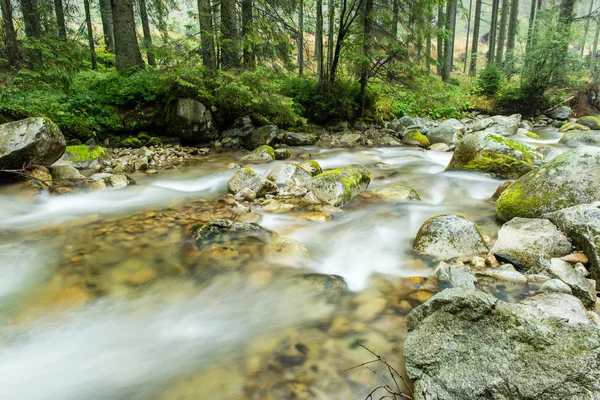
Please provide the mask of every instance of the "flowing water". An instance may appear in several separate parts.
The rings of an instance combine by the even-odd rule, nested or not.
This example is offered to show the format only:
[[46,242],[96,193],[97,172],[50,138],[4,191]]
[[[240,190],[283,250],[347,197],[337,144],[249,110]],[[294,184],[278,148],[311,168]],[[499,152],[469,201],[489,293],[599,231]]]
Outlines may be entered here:
[[[302,263],[282,256],[274,262],[253,247],[201,253],[194,247],[191,233],[194,227],[217,217],[239,218],[239,210],[221,198],[227,193],[226,183],[233,172],[225,166],[239,157],[237,153],[211,155],[185,167],[150,175],[133,176],[139,184],[122,190],[26,198],[8,188],[0,193],[0,399],[292,399],[361,399],[382,382],[367,368],[347,369],[373,358],[357,343],[362,343],[401,369],[406,314],[438,290],[425,280],[433,266],[411,255],[411,243],[420,225],[431,216],[444,213],[461,214],[475,221],[491,241],[499,228],[490,197],[502,182],[473,172],[443,172],[452,155],[406,147],[390,148],[326,149],[313,147],[293,149],[293,159],[306,151],[326,169],[350,163],[366,165],[373,174],[372,188],[398,184],[412,185],[424,201],[385,201],[359,197],[341,210],[333,208],[297,209],[287,212],[265,212],[255,207],[243,217],[307,245],[311,259]],[[540,130],[541,140],[523,139],[532,146],[555,144],[560,136],[554,129]],[[338,291],[339,279],[332,275],[344,277],[350,291]],[[277,164],[256,165],[254,169],[265,174]]]

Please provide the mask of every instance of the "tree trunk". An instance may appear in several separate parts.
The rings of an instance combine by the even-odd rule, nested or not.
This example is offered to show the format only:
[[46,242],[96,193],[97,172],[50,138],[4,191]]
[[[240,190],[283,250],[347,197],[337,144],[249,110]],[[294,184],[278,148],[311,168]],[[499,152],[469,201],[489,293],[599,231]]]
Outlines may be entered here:
[[500,20],[499,25],[499,31],[497,43],[497,48],[495,58],[495,62],[498,67],[502,66],[504,58],[504,47],[506,40],[508,17],[510,3],[509,0],[502,0],[502,7]]
[[432,73],[431,72],[431,51],[432,39],[430,34],[428,31],[426,39],[426,52],[425,56],[426,68],[428,74]]
[[598,48],[598,44],[600,33],[600,19],[596,17],[595,23],[596,21],[596,29],[593,42],[590,63],[590,73],[593,75],[597,73],[596,66],[597,62],[597,58],[596,56]]
[[393,0],[392,9],[392,15],[393,21],[392,30],[392,34],[394,41],[398,40],[398,34],[399,12],[399,0]]
[[471,58],[470,62],[469,75],[476,76],[477,70],[478,49],[479,35],[480,30],[481,16],[482,0],[476,0],[474,20],[473,31],[473,35],[471,51]]
[[436,42],[437,54],[437,75],[442,76],[443,67],[444,63],[443,37],[443,32],[445,24],[444,19],[444,14],[443,7],[441,4],[438,9],[437,28],[437,38]]
[[62,0],[54,0],[54,5],[58,31],[58,37],[62,40],[66,40],[67,36],[65,18],[64,13],[64,9]]
[[[582,39],[580,53],[580,57],[583,58],[585,49],[586,41],[589,30],[590,18],[588,17],[585,22],[584,27],[584,34]],[[591,0],[589,9],[588,16],[592,14],[594,2],[594,0]]]
[[239,67],[238,48],[238,41],[236,10],[236,0],[221,0],[221,32],[222,38],[221,49],[222,67],[225,69],[235,68]]
[[100,0],[100,12],[102,21],[103,31],[104,40],[106,48],[109,52],[114,52],[115,45],[114,32],[114,26],[112,10],[111,5],[111,0]]
[[519,4],[519,0],[511,0],[511,7],[508,30],[508,36],[507,41],[506,52],[505,71],[508,77],[510,77],[514,70],[514,51],[516,43],[516,37],[518,25]]
[[530,51],[534,36],[536,17],[538,7],[538,3],[536,0],[532,0],[530,11],[529,21],[528,28],[527,36],[526,51],[526,55]]
[[297,39],[298,45],[298,72],[300,77],[304,76],[303,75],[304,69],[304,4],[303,0],[299,0],[298,5],[298,35]]
[[161,34],[162,38],[162,43],[167,44],[169,39],[167,22],[169,9],[163,2],[163,0],[155,0],[154,4],[156,11],[157,23],[158,29]]
[[335,12],[335,5],[334,0],[329,0],[328,5],[328,46],[327,67],[327,71],[331,71],[333,61],[334,53],[334,28],[335,22],[334,24]]
[[89,0],[84,0],[84,5],[86,21],[88,37],[88,40],[91,58],[92,70],[97,70],[97,61],[95,49],[93,32],[90,11],[90,7]]
[[467,69],[468,60],[469,44],[470,32],[471,22],[472,4],[472,0],[470,0],[468,14],[467,28],[467,32],[465,50],[464,65],[463,70],[463,74],[466,73]]
[[198,7],[200,31],[201,31],[201,53],[204,66],[210,69],[216,69],[217,63],[215,52],[214,34],[213,30],[212,13],[210,2],[210,0],[197,0]]
[[144,43],[146,50],[147,58],[149,66],[156,66],[156,62],[155,60],[151,34],[146,5],[146,0],[138,0],[140,15],[140,17],[142,24],[144,39]]
[[4,33],[4,39],[9,65],[15,67],[18,63],[18,55],[17,38],[13,20],[12,7],[10,0],[0,0],[0,9],[2,13],[2,30]]
[[366,91],[368,83],[371,54],[372,30],[372,22],[373,0],[366,0],[365,4],[364,15],[363,45],[363,55],[364,59],[362,65],[360,84],[361,84],[360,93],[361,116],[364,116],[366,105]]
[[144,64],[140,51],[139,45],[137,41],[136,31],[133,6],[133,0],[111,0],[112,11],[114,24],[115,47],[116,63],[117,70],[120,71],[133,67],[138,67],[143,68]]
[[323,37],[323,7],[322,0],[316,0],[316,26],[315,49],[315,56],[317,63],[317,71],[320,81],[323,81],[325,79],[324,68],[324,60]]
[[488,57],[488,64],[493,64],[496,45],[497,25],[498,20],[498,16],[499,0],[492,0],[492,13],[491,17],[489,38]]
[[447,14],[446,23],[446,28],[448,36],[444,42],[444,62],[442,72],[442,81],[448,81],[450,77],[450,74],[453,68],[454,50],[454,35],[456,22],[457,6],[457,0],[447,0],[446,16]]
[[28,38],[39,38],[41,35],[41,22],[40,18],[39,11],[36,0],[21,0],[21,9],[23,16],[23,20],[25,28],[25,33]]
[[243,61],[245,69],[253,70],[256,65],[255,56],[251,37],[253,21],[253,5],[252,0],[242,0],[242,25],[243,47]]

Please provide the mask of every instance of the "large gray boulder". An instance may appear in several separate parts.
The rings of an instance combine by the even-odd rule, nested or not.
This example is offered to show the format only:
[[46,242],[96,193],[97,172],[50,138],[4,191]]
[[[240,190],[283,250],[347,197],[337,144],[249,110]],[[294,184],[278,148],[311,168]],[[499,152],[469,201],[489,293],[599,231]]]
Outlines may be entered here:
[[497,178],[508,179],[515,179],[532,170],[536,165],[542,161],[543,156],[528,146],[506,137],[484,131],[466,135],[459,143],[446,170],[466,170],[482,172]]
[[460,130],[454,126],[445,123],[429,130],[426,135],[429,140],[430,144],[444,143],[451,147],[455,145],[462,135]]
[[414,400],[529,400],[600,399],[600,329],[594,323],[581,302],[569,294],[553,293],[541,294],[521,303],[508,303],[481,292],[457,288],[445,290],[412,311],[407,318],[408,335],[404,347],[407,373],[414,382]]
[[521,267],[527,270],[536,266],[539,257],[548,258],[561,257],[571,253],[571,244],[568,237],[557,228],[552,222],[547,219],[537,219],[515,218],[504,224],[498,233],[498,239],[491,250],[491,253],[506,256],[519,263]]
[[560,106],[548,112],[548,116],[553,119],[562,121],[567,120],[571,117],[572,113],[572,109],[566,106]]
[[250,189],[255,192],[257,197],[263,197],[267,194],[277,193],[278,189],[277,185],[263,176],[248,168],[241,168],[235,172],[228,182],[228,190],[235,195],[236,194],[246,188]]
[[311,179],[311,174],[304,169],[300,166],[296,164],[290,163],[283,163],[277,167],[268,175],[268,179],[274,182],[280,186],[284,186],[289,180],[296,179],[300,182],[304,184]]
[[251,119],[248,115],[237,120],[236,120],[234,124],[226,130],[221,133],[220,138],[222,143],[224,147],[234,148],[239,147],[245,142],[250,134],[255,128]]
[[206,143],[218,138],[218,132],[214,123],[210,109],[209,109],[197,100],[189,98],[179,98],[175,104],[174,116],[169,121],[167,128],[171,135],[190,141]]
[[30,166],[50,166],[62,156],[66,147],[66,142],[57,125],[47,118],[37,117],[24,119],[19,121],[11,122],[0,125],[0,169],[6,170],[19,169]]
[[513,136],[517,134],[521,120],[521,116],[518,114],[510,116],[495,116],[474,121],[474,122],[471,126],[472,132],[484,131],[490,133],[494,133],[503,136]]
[[413,245],[413,249],[416,254],[427,256],[441,260],[445,260],[480,253],[487,252],[488,248],[480,232],[475,223],[466,218],[455,215],[440,215],[431,218],[424,222],[418,232]]
[[546,260],[540,260],[541,268],[538,272],[560,280],[569,286],[572,291],[573,295],[580,299],[588,308],[593,309],[596,301],[596,286],[589,280],[584,277],[581,273],[577,272],[571,264],[557,258],[554,258],[548,261]]
[[65,164],[55,164],[49,168],[49,170],[52,176],[52,185],[56,187],[75,187],[80,186],[85,183],[87,178],[83,175],[73,166],[69,164],[63,163]]
[[371,175],[367,168],[356,164],[352,164],[325,172],[316,176],[307,183],[307,187],[320,201],[333,206],[340,206],[346,204],[368,187],[371,181]]
[[516,217],[534,218],[564,208],[600,200],[600,148],[582,147],[564,153],[538,168],[519,178],[502,193],[496,203],[496,213],[500,219],[506,221]]
[[297,146],[310,145],[314,144],[318,140],[318,136],[314,134],[310,133],[288,132],[284,132],[281,136],[280,142],[287,145],[292,146]]
[[600,132],[594,132],[582,130],[575,130],[564,133],[558,143],[572,146],[600,146]]
[[246,139],[243,146],[249,150],[252,150],[265,145],[271,145],[275,141],[278,132],[278,128],[274,125],[267,125],[253,130]]
[[590,264],[590,274],[595,280],[600,280],[600,202],[590,203],[563,209],[543,216],[549,219],[555,224],[572,239],[574,243],[582,249],[589,260]]
[[272,161],[276,159],[276,155],[274,149],[268,145],[264,145],[257,148],[250,153],[245,156],[241,158],[241,161],[248,162],[268,162]]

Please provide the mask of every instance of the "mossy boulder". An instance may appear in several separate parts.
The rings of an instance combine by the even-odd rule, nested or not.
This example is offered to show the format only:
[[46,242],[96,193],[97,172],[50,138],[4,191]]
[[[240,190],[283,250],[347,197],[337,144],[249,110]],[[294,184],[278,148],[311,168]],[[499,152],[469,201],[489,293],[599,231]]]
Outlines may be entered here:
[[494,177],[504,179],[515,179],[532,170],[536,165],[542,161],[543,156],[528,146],[511,139],[495,134],[484,132],[477,132],[466,136],[460,141],[446,170],[468,170],[486,173]]
[[267,229],[255,223],[235,222],[223,219],[216,219],[197,228],[194,236],[196,247],[200,250],[205,250],[213,246],[238,247],[242,245],[257,243],[269,243],[279,236],[277,233]]
[[431,218],[425,221],[419,230],[413,244],[413,250],[416,254],[430,257],[439,260],[446,260],[459,257],[487,252],[488,248],[478,228],[475,223],[465,217],[454,215],[440,215]]
[[506,221],[516,217],[537,218],[544,214],[568,207],[600,200],[600,148],[582,147],[563,153],[539,168],[535,169],[518,179],[503,192],[496,203],[496,213],[499,219]]
[[592,116],[586,116],[579,118],[577,121],[578,124],[585,126],[593,130],[600,130],[600,118]]
[[393,185],[395,186],[390,186],[371,190],[367,193],[370,197],[374,197],[384,199],[405,201],[406,200],[422,200],[416,191],[416,190],[409,186],[403,185]]
[[306,183],[311,179],[311,175],[299,165],[290,163],[283,163],[277,167],[269,174],[268,179],[276,183],[277,185],[282,186],[286,185],[287,182],[292,179],[297,179],[301,183]]
[[564,124],[559,128],[560,133],[561,132],[578,131],[585,131],[590,130],[590,128],[584,125],[574,122],[568,122]]
[[567,106],[559,106],[552,110],[548,113],[548,116],[553,119],[562,121],[567,120],[571,117],[572,113],[572,109]]
[[275,159],[278,160],[283,160],[287,159],[291,157],[291,153],[289,149],[275,149],[274,151]]
[[277,193],[278,189],[277,185],[263,176],[248,168],[239,168],[228,182],[228,190],[235,195],[242,190],[246,188],[253,190],[256,194],[257,197],[263,197],[267,194]]
[[268,125],[255,129],[250,132],[244,143],[244,147],[249,150],[252,150],[265,145],[271,145],[275,140],[277,136],[278,128],[274,125]]
[[564,133],[558,143],[572,146],[600,146],[600,133],[587,130],[575,130]]
[[194,99],[190,98],[179,98],[172,104],[167,112],[167,122],[166,120],[167,132],[171,136],[178,137],[187,142],[194,143],[207,143],[218,138],[219,134],[214,122],[211,111],[205,105]]
[[416,131],[411,131],[405,134],[402,140],[403,144],[409,145],[413,145],[418,146],[423,148],[427,148],[430,146],[430,142],[428,138],[419,131],[415,130]]
[[323,173],[323,171],[321,167],[317,161],[313,160],[308,160],[299,164],[299,166],[308,172],[313,177]]
[[98,165],[107,152],[105,148],[98,146],[93,146],[80,145],[76,146],[67,146],[64,154],[61,159],[61,162],[65,162],[72,165],[77,168],[81,169],[92,168],[96,165]]
[[316,176],[307,183],[307,188],[322,202],[335,206],[340,206],[346,204],[368,187],[372,178],[368,169],[363,166],[355,164],[351,164],[334,170],[327,171]]
[[527,136],[529,138],[537,140],[539,140],[542,138],[539,135],[533,132],[529,131],[528,130],[526,134],[525,132],[525,136]]
[[56,124],[47,118],[38,117],[36,118],[29,118],[18,121],[10,122],[0,125],[0,169],[10,170],[11,169],[21,169],[25,167],[33,165],[42,166],[50,166],[62,156],[65,150],[66,142],[64,137]]
[[100,191],[108,189],[120,189],[125,187],[136,183],[133,179],[126,175],[122,174],[98,173],[89,177],[89,189],[96,191]]
[[264,145],[254,150],[249,154],[241,158],[242,161],[249,162],[267,162],[272,161],[276,159],[275,151],[272,147],[267,145]]
[[455,127],[451,125],[445,123],[437,127],[430,129],[426,136],[428,139],[430,144],[444,143],[451,147],[455,145],[458,141],[462,135],[461,131]]
[[290,146],[295,146],[310,145],[314,144],[318,140],[318,136],[312,133],[287,132],[284,132],[281,136],[280,142]]

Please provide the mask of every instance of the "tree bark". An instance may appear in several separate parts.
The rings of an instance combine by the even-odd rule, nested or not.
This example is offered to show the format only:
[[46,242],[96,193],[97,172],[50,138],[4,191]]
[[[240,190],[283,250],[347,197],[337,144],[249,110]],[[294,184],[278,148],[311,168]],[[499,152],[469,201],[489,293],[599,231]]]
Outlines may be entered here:
[[469,44],[470,32],[471,22],[472,4],[472,0],[470,0],[469,5],[468,15],[467,28],[467,32],[465,50],[464,65],[463,70],[463,74],[466,73],[467,69],[468,60]]
[[323,81],[325,79],[324,68],[324,60],[323,37],[323,7],[322,0],[316,0],[316,26],[315,49],[315,56],[317,63],[317,71],[320,81]]
[[438,8],[437,27],[437,38],[436,42],[437,54],[437,75],[442,76],[444,61],[443,32],[445,24],[444,19],[444,12],[443,7],[441,4]]
[[221,49],[222,66],[224,69],[237,68],[239,67],[238,49],[239,42],[238,38],[236,12],[236,0],[221,0],[221,34],[222,38]]
[[54,5],[57,24],[58,32],[58,37],[62,40],[66,40],[67,36],[66,25],[65,20],[64,9],[62,0],[54,0]]
[[102,21],[104,41],[107,51],[114,52],[115,45],[114,32],[114,24],[112,11],[111,4],[111,0],[100,0],[100,12]]
[[133,67],[137,67],[144,68],[144,63],[140,51],[139,45],[137,41],[135,22],[134,17],[133,0],[111,0],[111,4],[114,24],[115,47],[116,63],[117,70],[121,71]]
[[4,33],[4,39],[8,62],[10,66],[16,67],[18,64],[19,54],[18,56],[17,38],[13,20],[12,6],[10,0],[0,0],[0,9],[2,13],[2,29]]
[[399,12],[399,0],[393,0],[392,9],[392,16],[393,20],[392,31],[392,35],[394,40],[398,40],[398,34]]
[[41,22],[40,18],[39,11],[36,0],[21,0],[21,9],[23,16],[23,20],[25,28],[25,33],[28,38],[39,38],[41,35]]
[[90,11],[90,7],[89,0],[84,0],[84,5],[86,21],[88,36],[88,40],[91,58],[92,70],[97,70],[97,61],[95,49],[93,31],[91,18]]
[[495,58],[495,62],[498,67],[502,66],[504,58],[504,47],[506,40],[508,16],[510,4],[509,0],[502,0],[502,4],[501,15],[499,25],[499,31],[497,43],[497,48]]
[[597,62],[597,58],[596,56],[598,48],[598,44],[600,33],[600,19],[596,17],[595,23],[596,21],[596,29],[593,42],[590,63],[590,73],[594,76],[597,72],[596,68]]
[[490,26],[488,54],[488,64],[494,64],[494,59],[496,44],[497,27],[498,17],[499,0],[492,0],[492,12]]
[[217,65],[215,50],[214,33],[213,29],[212,14],[210,0],[198,0],[199,23],[201,34],[201,52],[203,64],[206,67],[210,69],[216,69]]
[[255,68],[256,64],[252,41],[251,37],[253,21],[253,5],[252,0],[242,0],[242,25],[243,47],[243,63],[245,68],[251,70]]
[[167,23],[168,15],[169,10],[168,9],[163,2],[163,0],[155,0],[154,5],[156,10],[157,24],[158,29],[161,34],[163,44],[167,44],[169,39]]
[[432,39],[430,34],[428,31],[426,39],[426,52],[425,56],[426,68],[428,74],[432,73],[431,72],[431,51]]
[[526,53],[529,53],[532,43],[533,45],[533,41],[535,26],[536,17],[538,6],[538,2],[535,1],[537,0],[532,0],[530,11],[529,22],[528,27],[527,38],[526,49]]
[[[586,41],[589,30],[590,18],[588,17],[585,22],[584,27],[584,34],[582,39],[580,53],[580,57],[583,58],[585,49]],[[591,15],[593,10],[594,0],[591,0],[590,3],[589,12],[588,10],[588,15]]]
[[334,27],[335,9],[335,5],[334,0],[329,0],[328,5],[328,46],[327,67],[327,71],[331,71],[334,55]]
[[303,0],[299,0],[298,5],[298,34],[297,38],[298,52],[298,73],[301,78],[303,76],[304,68],[304,4]]
[[156,66],[156,62],[155,60],[151,34],[146,5],[146,0],[138,0],[140,15],[140,17],[142,24],[144,39],[144,43],[146,50],[147,58],[149,66]]
[[446,23],[446,28],[448,35],[444,42],[444,62],[442,72],[442,80],[447,82],[450,78],[450,74],[453,68],[454,50],[454,35],[456,22],[457,6],[457,0],[447,0],[446,16],[447,14]]
[[473,35],[471,51],[471,57],[469,71],[469,75],[476,76],[477,70],[478,49],[479,35],[480,30],[481,16],[482,0],[476,0],[474,20],[473,31]]
[[363,44],[363,57],[364,57],[361,70],[360,89],[360,94],[361,116],[364,116],[366,107],[366,91],[368,83],[371,54],[372,26],[373,0],[366,0],[365,4],[364,15]]
[[508,35],[506,49],[505,72],[510,77],[514,71],[514,51],[516,43],[516,37],[518,25],[519,4],[519,0],[511,0],[511,7],[508,30]]

